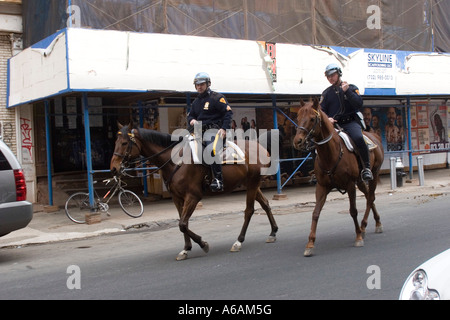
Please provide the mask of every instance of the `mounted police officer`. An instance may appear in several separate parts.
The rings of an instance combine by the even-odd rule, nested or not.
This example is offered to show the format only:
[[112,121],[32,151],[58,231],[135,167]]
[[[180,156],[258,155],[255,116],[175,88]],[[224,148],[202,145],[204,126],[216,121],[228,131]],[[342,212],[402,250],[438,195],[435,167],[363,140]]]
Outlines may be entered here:
[[325,74],[331,85],[322,94],[320,105],[322,109],[328,116],[332,123],[337,123],[353,140],[358,150],[363,163],[363,169],[361,174],[363,181],[373,180],[373,176],[370,167],[370,156],[368,147],[363,137],[361,121],[357,113],[363,105],[363,101],[356,86],[341,80],[342,70],[338,65],[333,63],[326,67]]
[[[191,109],[187,117],[187,123],[193,127],[196,123],[201,122],[203,131],[210,129],[218,129],[218,136],[223,139],[226,137],[226,130],[230,128],[233,113],[226,99],[222,94],[215,92],[210,89],[211,81],[209,75],[204,72],[199,72],[194,79],[194,84],[198,95],[192,104]],[[213,162],[211,165],[212,172],[214,177],[210,187],[212,191],[216,192],[223,191],[224,185],[223,186],[222,166],[219,160]],[[207,146],[214,142],[214,139],[205,141]]]

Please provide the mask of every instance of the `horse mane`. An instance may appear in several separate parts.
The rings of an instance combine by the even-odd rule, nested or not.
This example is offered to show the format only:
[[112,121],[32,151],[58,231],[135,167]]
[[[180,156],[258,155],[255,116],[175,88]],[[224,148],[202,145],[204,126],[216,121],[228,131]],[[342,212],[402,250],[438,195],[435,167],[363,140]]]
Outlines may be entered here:
[[164,133],[153,130],[141,128],[137,128],[140,137],[143,141],[147,141],[158,145],[164,147],[168,147],[176,141],[172,140],[172,135],[167,133]]

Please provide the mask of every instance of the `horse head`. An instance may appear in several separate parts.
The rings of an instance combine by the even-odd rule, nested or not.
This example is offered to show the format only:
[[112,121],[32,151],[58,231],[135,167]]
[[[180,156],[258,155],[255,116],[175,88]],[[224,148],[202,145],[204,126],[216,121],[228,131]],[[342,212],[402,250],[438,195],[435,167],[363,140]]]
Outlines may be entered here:
[[138,157],[140,154],[141,147],[141,143],[139,139],[139,131],[136,129],[134,129],[132,123],[128,125],[121,125],[119,122],[118,125],[119,131],[118,131],[113,154],[110,164],[110,168],[113,173],[121,170],[123,164]]
[[313,138],[317,139],[320,134],[320,129],[322,125],[322,118],[323,118],[318,99],[314,98],[311,102],[311,100],[305,103],[302,101],[300,102],[301,106],[297,114],[297,123],[298,125],[296,134],[293,140],[293,145],[295,149],[299,150],[304,151],[308,150]]

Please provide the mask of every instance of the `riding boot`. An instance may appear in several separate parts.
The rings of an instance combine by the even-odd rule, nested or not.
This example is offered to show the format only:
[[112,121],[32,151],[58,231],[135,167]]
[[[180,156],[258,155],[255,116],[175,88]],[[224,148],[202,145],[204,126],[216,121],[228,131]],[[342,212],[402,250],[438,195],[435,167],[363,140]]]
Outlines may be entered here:
[[218,192],[223,191],[224,187],[223,183],[222,168],[221,164],[213,163],[211,166],[213,177],[210,187],[213,192]]
[[370,156],[368,148],[365,149],[367,150],[360,150],[360,153],[364,167],[362,171],[361,172],[361,176],[363,181],[368,181],[373,180],[373,175],[370,168],[371,168],[370,161]]

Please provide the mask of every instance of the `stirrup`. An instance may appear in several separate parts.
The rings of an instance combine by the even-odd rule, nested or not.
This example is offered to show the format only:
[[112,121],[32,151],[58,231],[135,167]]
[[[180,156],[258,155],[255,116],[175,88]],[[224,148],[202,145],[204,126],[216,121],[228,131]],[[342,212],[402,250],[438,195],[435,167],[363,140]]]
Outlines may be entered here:
[[223,182],[216,178],[214,178],[210,186],[210,187],[213,192],[218,192],[223,191]]
[[361,176],[363,181],[368,181],[373,180],[373,175],[370,169],[368,168],[366,168],[361,171]]

